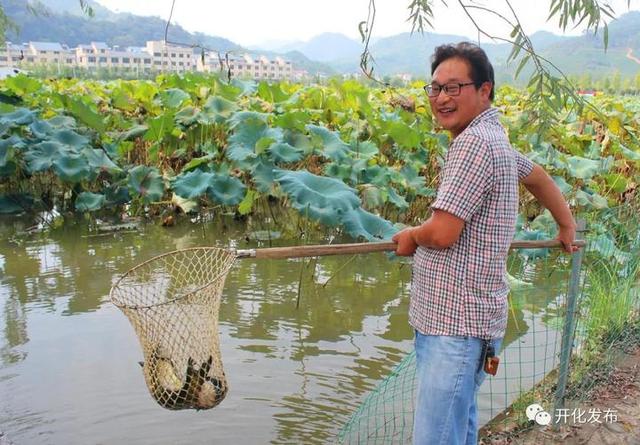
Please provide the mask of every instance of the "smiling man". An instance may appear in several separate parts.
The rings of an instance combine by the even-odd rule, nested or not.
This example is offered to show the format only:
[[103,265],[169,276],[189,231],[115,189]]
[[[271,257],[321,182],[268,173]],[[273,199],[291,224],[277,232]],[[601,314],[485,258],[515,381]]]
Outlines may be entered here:
[[440,125],[451,133],[452,141],[448,150],[432,214],[422,225],[405,229],[394,236],[398,255],[414,255],[409,319],[416,332],[415,342],[417,362],[418,388],[413,436],[414,444],[476,444],[478,431],[475,395],[485,376],[484,366],[487,358],[498,352],[506,329],[507,307],[506,256],[514,235],[518,208],[518,181],[522,182],[544,207],[549,209],[559,227],[558,238],[567,252],[574,252],[575,223],[568,206],[557,186],[543,169],[512,148],[498,118],[498,111],[490,105],[494,97],[494,70],[483,50],[474,44],[464,42],[456,45],[444,45],[436,48],[431,65],[432,82],[425,87],[433,114]]

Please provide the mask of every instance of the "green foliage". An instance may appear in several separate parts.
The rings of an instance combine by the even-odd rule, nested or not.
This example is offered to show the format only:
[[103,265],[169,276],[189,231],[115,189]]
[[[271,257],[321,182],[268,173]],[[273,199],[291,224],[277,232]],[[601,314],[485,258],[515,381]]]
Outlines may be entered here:
[[[21,100],[21,107],[7,106],[0,116],[0,175],[3,179],[2,196],[30,191],[36,198],[51,199],[55,205],[84,211],[113,210],[125,204],[134,204],[130,211],[138,211],[153,203],[170,201],[190,212],[198,206],[227,206],[241,214],[263,213],[260,196],[295,208],[301,216],[365,239],[385,238],[395,230],[388,220],[413,224],[423,221],[437,185],[439,169],[448,144],[447,135],[434,130],[426,99],[418,84],[389,95],[388,91],[354,82],[331,81],[329,86],[274,85],[234,81],[230,85],[212,77],[163,75],[154,81],[101,82],[60,79],[33,88],[12,86]],[[638,181],[640,103],[634,97],[596,97],[591,99],[598,113],[585,108],[581,114],[568,106],[565,120],[544,132],[532,124],[527,93],[506,87],[498,93],[495,104],[503,110],[503,122],[514,146],[550,171],[556,183],[574,207],[586,210],[602,209],[622,201]],[[550,238],[555,227],[544,214],[529,224],[521,224],[518,236],[523,239]],[[414,98],[414,113],[392,105],[399,95]],[[528,216],[536,216],[536,207],[526,209]]]

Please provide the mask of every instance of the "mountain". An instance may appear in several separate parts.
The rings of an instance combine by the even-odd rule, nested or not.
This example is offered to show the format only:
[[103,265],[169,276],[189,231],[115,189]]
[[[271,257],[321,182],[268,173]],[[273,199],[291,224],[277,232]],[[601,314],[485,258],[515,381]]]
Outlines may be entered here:
[[352,58],[357,60],[362,50],[362,44],[339,33],[324,33],[314,37],[306,42],[298,42],[280,47],[274,50],[282,52],[297,51],[305,55],[307,58],[324,62],[340,59]]
[[[94,17],[89,17],[83,13],[78,0],[41,0],[42,6],[37,14],[33,14],[27,7],[27,0],[2,0],[2,6],[6,15],[18,25],[20,31],[7,33],[7,40],[14,42],[43,41],[58,42],[72,47],[94,41],[103,42],[112,47],[144,46],[148,40],[164,40],[166,20],[158,17],[139,16],[128,13],[116,13],[91,0],[87,1],[94,11]],[[187,45],[197,45],[220,52],[249,53],[255,55],[275,56],[275,53],[259,52],[251,51],[227,39],[202,33],[190,33],[180,26],[172,24],[166,40]],[[301,53],[293,53],[291,59],[296,69],[304,69],[311,73],[322,72],[330,75],[335,73],[334,69],[325,64],[310,60]]]
[[[42,4],[49,14],[54,13],[66,13],[77,16],[85,16],[86,14],[82,9],[79,0],[48,0],[45,2],[41,2]],[[91,9],[95,18],[109,20],[113,20],[117,14],[93,0],[87,0],[86,3]]]
[[[144,17],[126,13],[115,13],[92,0],[87,1],[96,15],[90,19],[81,10],[78,0],[40,0],[51,13],[34,15],[27,10],[27,0],[3,0],[2,4],[6,15],[21,27],[19,34],[8,32],[7,39],[14,42],[37,41],[55,41],[72,46],[93,41],[103,41],[112,46],[143,46],[147,40],[163,40],[166,20],[158,17]],[[538,32],[529,36],[537,52],[551,61],[566,74],[582,75],[586,73],[595,80],[617,73],[624,77],[635,77],[640,71],[640,11],[630,11],[609,24],[609,45],[605,53],[601,29],[597,35],[563,36],[545,32]],[[227,39],[200,33],[190,33],[178,25],[171,25],[167,40],[192,45],[199,45],[222,52],[233,51],[239,53],[263,54],[270,57],[280,54],[292,61],[297,69],[304,69],[313,75],[319,71],[326,75],[358,72],[362,44],[341,34],[323,33],[306,42],[294,42],[278,47],[277,42],[265,42],[260,51],[249,50]],[[405,33],[372,40],[369,50],[374,59],[374,74],[381,76],[404,73],[424,78],[429,74],[429,58],[438,44],[470,40],[461,36],[430,33]],[[513,78],[517,63],[506,62],[512,46],[504,43],[481,43],[495,66],[497,82],[523,83],[527,77],[527,70],[523,72],[518,80]]]
[[[97,5],[95,17],[88,17],[74,8],[74,0],[47,0],[40,2],[49,10],[48,14],[33,14],[26,8],[27,0],[4,0],[3,5],[5,13],[20,27],[18,32],[7,32],[7,40],[15,42],[38,41],[50,41],[63,43],[72,47],[94,41],[105,42],[111,46],[117,45],[121,47],[136,46],[144,46],[147,40],[163,40],[166,21],[157,17],[142,17],[126,13],[113,13],[96,3],[91,3],[92,8]],[[172,25],[169,31],[168,40],[189,45],[196,44],[222,51],[242,50],[242,47],[227,39],[199,34],[191,34],[178,25]],[[75,4],[79,6],[79,1],[75,0]]]
[[[587,70],[596,79],[618,72],[623,76],[630,77],[637,75],[640,71],[640,65],[633,57],[640,58],[640,12],[634,11],[622,15],[609,24],[609,39],[608,48],[605,53],[601,29],[597,36],[592,33],[576,36],[563,36],[545,32],[534,33],[530,37],[537,52],[551,61],[566,74],[582,75]],[[374,72],[381,76],[399,73],[408,73],[425,78],[429,72],[429,58],[435,47],[441,44],[470,40],[462,36],[427,33],[404,33],[398,35],[382,38],[370,46],[370,52],[374,59]],[[481,43],[494,65],[497,80],[503,82],[515,82],[513,78],[517,63],[507,63],[508,56],[511,51],[511,45],[504,43]],[[326,61],[339,72],[354,72],[359,70],[357,57],[349,56]],[[520,77],[522,83],[528,77],[524,71]]]

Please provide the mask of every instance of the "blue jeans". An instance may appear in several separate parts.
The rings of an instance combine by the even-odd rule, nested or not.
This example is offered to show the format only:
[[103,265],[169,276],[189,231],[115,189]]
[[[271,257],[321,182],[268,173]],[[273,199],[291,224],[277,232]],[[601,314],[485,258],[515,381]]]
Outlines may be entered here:
[[[476,394],[486,375],[480,364],[483,346],[483,340],[473,337],[435,336],[422,334],[416,331],[415,345],[416,353],[418,388],[414,421],[413,445],[452,445],[456,444],[476,445],[478,438],[478,430]],[[491,340],[497,354],[503,339]]]

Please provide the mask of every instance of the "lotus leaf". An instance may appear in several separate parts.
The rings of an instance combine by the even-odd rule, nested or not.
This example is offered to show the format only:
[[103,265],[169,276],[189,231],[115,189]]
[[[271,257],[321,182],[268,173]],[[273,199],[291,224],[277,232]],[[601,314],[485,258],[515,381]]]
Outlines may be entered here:
[[282,138],[282,130],[278,128],[270,128],[262,121],[252,119],[236,125],[234,134],[228,138],[229,145],[227,149],[227,157],[232,160],[239,161],[243,161],[250,157],[256,157],[260,151],[261,146],[265,146],[267,141],[280,141]]
[[212,184],[213,179],[215,175],[213,173],[205,172],[199,170],[196,170],[185,173],[183,173],[175,177],[172,184],[173,191],[178,195],[184,198],[190,199],[197,198],[203,195]]
[[400,172],[405,180],[405,187],[415,190],[416,194],[428,197],[435,195],[433,189],[426,187],[426,182],[424,176],[419,175],[419,172],[413,167],[409,165],[405,165]]
[[284,142],[276,142],[271,145],[268,149],[270,153],[273,160],[277,163],[287,163],[299,161],[303,156],[304,152],[303,151]]
[[12,124],[8,123],[10,122],[2,121],[0,119],[0,137],[2,137],[6,135],[8,131],[12,128]]
[[14,144],[6,143],[8,139],[0,141],[0,168],[6,168],[9,163],[13,163],[15,152],[13,145]]
[[52,126],[58,128],[76,128],[76,120],[70,116],[59,115],[51,118],[46,121],[48,123]]
[[51,141],[45,141],[32,146],[30,150],[25,153],[24,157],[27,162],[27,170],[31,173],[39,172],[51,168],[55,160],[59,159],[60,156],[69,156],[70,154],[69,150],[63,145],[57,142]]
[[[255,93],[257,86],[256,82],[251,80],[246,81],[238,79],[232,79],[231,85],[239,90],[239,96],[249,96]],[[237,96],[229,98],[234,100]]]
[[130,128],[119,135],[118,139],[124,141],[133,140],[144,135],[148,130],[148,126],[144,125],[135,125]]
[[68,153],[64,153],[53,160],[53,169],[62,181],[73,183],[77,183],[89,177],[91,171],[88,162],[84,156]]
[[211,182],[211,184],[208,190],[208,194],[211,199],[224,205],[237,205],[242,201],[245,195],[246,186],[238,178],[226,175],[216,175]]
[[393,187],[389,186],[386,190],[388,194],[388,201],[390,202],[401,210],[406,210],[409,206],[405,198],[400,195],[395,191]]
[[131,191],[140,195],[144,203],[149,203],[158,201],[164,196],[164,184],[161,176],[156,168],[141,165],[133,168],[129,171],[129,175],[128,184]]
[[419,146],[422,140],[420,133],[410,126],[401,121],[392,121],[384,123],[383,127],[383,131],[389,135],[400,147],[407,148],[411,148]]
[[571,192],[573,188],[563,177],[559,176],[553,176],[552,178],[560,190],[563,194],[567,194]]
[[0,167],[4,167],[10,162],[14,160],[14,157],[16,148],[20,149],[24,148],[25,144],[23,140],[19,137],[15,135],[8,138],[0,140]]
[[115,173],[123,170],[115,164],[107,155],[104,150],[100,149],[86,148],[81,152],[86,158],[91,168],[94,169],[111,173]]
[[380,186],[386,186],[389,184],[390,172],[388,168],[377,165],[373,165],[362,169],[363,176],[362,181]]
[[204,111],[211,113],[215,116],[214,121],[221,123],[230,117],[232,113],[236,111],[239,107],[235,103],[228,100],[222,97],[218,96],[210,96],[207,100],[203,108]]
[[252,190],[247,190],[247,191],[242,201],[238,205],[238,212],[242,215],[246,215],[250,213],[252,209],[254,202],[258,195],[258,193]]
[[65,96],[65,103],[70,113],[90,128],[100,132],[104,132],[106,127],[104,117],[99,112],[95,110],[95,106],[91,106],[86,104],[80,99],[73,97]]
[[133,90],[133,97],[140,102],[146,106],[150,105],[158,92],[158,88],[155,84],[150,81],[140,81],[135,83],[135,87]]
[[640,153],[639,153],[628,148],[624,145],[623,144],[619,144],[619,146],[620,150],[624,157],[625,158],[631,160],[636,161],[640,160]]
[[548,209],[546,209],[539,215],[530,223],[529,228],[534,231],[539,231],[544,232],[550,237],[554,237],[557,232],[557,225],[552,215]]
[[368,184],[363,187],[361,195],[362,197],[363,206],[370,209],[382,207],[385,201],[382,190],[376,186]]
[[266,193],[270,192],[274,184],[275,178],[275,174],[274,172],[276,168],[272,162],[261,158],[259,158],[255,165],[251,169],[252,177],[258,191],[262,193]]
[[199,122],[200,112],[198,109],[192,106],[187,106],[178,111],[175,115],[175,121],[180,124],[184,127],[188,127],[195,124],[195,123]]
[[370,141],[366,141],[362,142],[355,141],[351,143],[351,150],[356,158],[370,159],[376,156],[379,152],[379,150],[375,143]]
[[16,110],[10,113],[5,113],[0,115],[0,122],[5,123],[12,125],[27,125],[32,123],[35,119],[35,113],[29,109],[23,108],[17,108]]
[[284,134],[283,141],[291,145],[296,148],[303,150],[304,154],[310,154],[313,150],[313,145],[310,138],[306,135],[302,133],[295,131],[289,131],[285,130]]
[[130,92],[125,89],[127,84],[122,84],[121,82],[120,88],[113,89],[110,95],[111,103],[112,107],[118,109],[131,112],[135,110],[137,106]]
[[289,171],[279,170],[273,173],[282,190],[292,199],[292,206],[304,214],[328,226],[337,226],[340,221],[340,216],[350,210],[360,206],[360,201],[355,190],[336,179],[314,175],[305,170],[299,171]]
[[6,214],[21,213],[33,208],[33,199],[30,195],[22,194],[8,194],[6,195],[0,195],[0,214]]
[[336,162],[333,162],[325,164],[324,171],[325,176],[339,179],[346,183],[353,184],[358,184],[358,177],[357,173],[352,166],[341,163]]
[[49,122],[41,120],[35,120],[29,127],[32,134],[38,139],[43,140],[48,138],[50,133],[53,131],[53,126]]
[[42,85],[41,81],[32,77],[28,76],[23,73],[13,76],[7,77],[4,81],[5,86],[20,96],[25,96],[36,92],[41,89]]
[[398,230],[388,221],[374,214],[360,208],[356,208],[350,210],[341,216],[341,221],[347,233],[351,236],[355,238],[363,237],[369,241],[374,241],[384,239],[390,239]]
[[173,108],[177,108],[190,99],[189,94],[182,90],[178,88],[170,88],[163,91],[161,91],[160,95],[162,102],[166,107]]
[[106,202],[108,206],[115,206],[125,204],[131,200],[130,196],[129,191],[126,187],[118,185],[113,185],[105,188],[104,191]]
[[51,140],[57,141],[74,149],[74,151],[80,149],[85,146],[89,144],[89,140],[85,137],[80,135],[74,131],[70,129],[61,129],[57,130],[51,134]]
[[577,203],[581,206],[589,209],[593,208],[598,209],[603,209],[608,207],[607,199],[603,197],[596,193],[589,193],[583,190],[578,190],[575,196]]
[[310,121],[311,117],[309,113],[305,111],[290,111],[276,117],[274,121],[274,124],[281,128],[296,130],[301,132],[305,131],[306,124]]
[[149,118],[146,122],[148,129],[143,138],[146,141],[159,142],[175,128],[174,121],[174,116],[171,112],[167,112],[159,116],[151,118]]
[[271,84],[265,81],[259,83],[257,92],[259,97],[270,103],[278,103],[283,102],[289,99],[290,95],[284,92],[281,88],[280,84]]
[[200,157],[191,159],[182,169],[182,172],[186,172],[190,170],[192,170],[204,164],[206,164],[215,159],[215,154],[207,154],[207,155]]
[[12,161],[8,161],[4,166],[0,166],[0,178],[5,178],[13,176],[16,172],[17,171],[17,167],[16,163]]
[[[245,85],[234,81],[230,84],[223,82],[219,79],[215,79],[213,83],[213,90],[215,95],[221,96],[229,100],[234,101],[241,95],[243,94],[243,86],[247,86]],[[253,93],[252,89],[247,91],[251,91],[249,94]]]
[[106,201],[104,194],[99,194],[88,192],[82,192],[77,196],[75,203],[75,207],[77,211],[85,212],[88,211],[95,211],[101,209],[105,205]]
[[599,160],[593,160],[577,156],[570,156],[566,158],[568,164],[567,169],[570,175],[575,178],[584,179],[590,179],[600,171],[602,167],[602,162]]
[[350,146],[342,141],[337,132],[333,132],[324,127],[309,124],[306,127],[310,133],[315,146],[320,149],[325,156],[334,161],[340,161],[346,158],[351,151]]
[[269,115],[265,113],[260,113],[252,111],[238,111],[233,114],[227,121],[230,127],[230,128],[234,129],[236,126],[247,123],[247,122],[266,123]]

